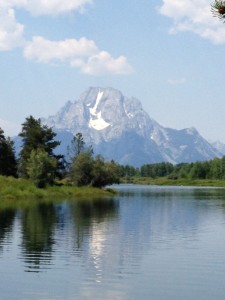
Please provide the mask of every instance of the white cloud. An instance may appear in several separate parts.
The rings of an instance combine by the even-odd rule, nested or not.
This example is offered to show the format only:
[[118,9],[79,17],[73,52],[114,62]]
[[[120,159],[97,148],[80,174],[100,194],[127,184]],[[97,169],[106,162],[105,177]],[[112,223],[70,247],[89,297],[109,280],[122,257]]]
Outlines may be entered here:
[[186,79],[184,78],[181,78],[177,79],[168,79],[168,83],[172,85],[181,85],[186,83]]
[[0,51],[7,51],[19,46],[21,46],[23,42],[23,38],[24,26],[16,21],[15,14],[14,10],[11,8],[5,8],[0,5]]
[[173,27],[170,28],[170,33],[174,34],[178,32],[191,31],[199,35],[200,36],[209,40],[216,44],[220,44],[225,43],[225,27],[223,23],[212,15],[210,3],[212,3],[208,0],[163,0],[163,4],[159,11],[163,15],[172,18],[174,22]]
[[87,74],[93,75],[114,74],[131,74],[133,71],[132,67],[128,64],[126,57],[122,56],[117,57],[117,58],[112,57],[108,52],[104,51],[100,51],[100,52],[94,55],[90,56],[87,60],[88,61],[76,60],[72,61],[71,65],[80,68],[81,72]]
[[54,15],[63,14],[78,10],[78,11],[82,11],[87,4],[91,4],[93,0],[0,0],[0,51],[8,51],[16,47],[22,46],[24,41],[23,37],[24,33],[24,25],[20,23],[16,20],[16,9],[20,8],[24,9],[35,15]]
[[0,7],[9,8],[21,8],[26,10],[30,12],[31,14],[36,15],[56,15],[68,13],[78,10],[78,11],[82,12],[87,4],[91,4],[94,0],[2,0],[3,3],[0,3]]
[[24,56],[28,59],[33,60],[39,62],[48,63],[67,62],[71,66],[79,69],[82,73],[94,75],[111,74],[128,74],[132,72],[132,68],[128,63],[126,57],[122,56],[115,58],[111,56],[108,52],[99,50],[94,41],[89,40],[84,37],[78,40],[74,39],[69,39],[62,41],[51,41],[47,40],[39,36],[35,36],[37,37],[33,37],[32,41],[27,43],[24,49]]
[[58,15],[58,14],[71,12],[76,10],[81,11],[87,4],[91,4],[94,0],[10,0],[4,1],[0,0],[0,51],[7,51],[12,49],[15,47],[22,47],[23,51],[24,57],[30,60],[43,63],[66,63],[72,67],[78,68],[82,73],[94,75],[111,74],[128,74],[133,72],[132,68],[128,63],[125,56],[114,57],[109,53],[105,51],[99,50],[94,41],[84,37],[79,39],[67,39],[60,41],[52,41],[40,36],[34,36],[31,41],[25,41],[23,36],[24,34],[24,25],[19,23],[16,19],[15,13],[18,8],[26,10],[35,15]]
[[89,56],[98,51],[94,41],[89,40],[84,37],[78,40],[74,39],[67,39],[63,41],[51,41],[39,36],[34,36],[32,41],[27,43],[24,49],[24,55],[27,59],[34,60],[38,62],[43,62],[45,63],[57,61],[64,61],[73,59],[77,57],[84,57]]
[[90,4],[94,1],[92,0],[7,0],[9,5],[12,7],[19,7],[25,9],[31,13],[35,15],[54,15],[63,14],[78,10],[79,11],[83,11],[85,5]]

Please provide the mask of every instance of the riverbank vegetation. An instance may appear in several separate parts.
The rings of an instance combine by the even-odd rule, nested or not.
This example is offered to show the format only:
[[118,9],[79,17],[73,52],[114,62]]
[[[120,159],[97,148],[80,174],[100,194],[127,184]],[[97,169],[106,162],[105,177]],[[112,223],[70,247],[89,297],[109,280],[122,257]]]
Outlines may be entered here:
[[25,121],[22,125],[22,129],[19,135],[22,139],[22,145],[18,157],[16,157],[13,142],[10,138],[6,138],[2,129],[0,127],[0,199],[12,199],[41,198],[48,197],[52,198],[89,197],[99,197],[107,195],[113,192],[102,188],[108,185],[119,182],[119,178],[118,165],[113,162],[106,162],[103,157],[94,154],[91,146],[87,147],[84,141],[81,133],[78,133],[71,142],[71,146],[68,149],[68,157],[61,155],[56,155],[54,149],[59,146],[60,142],[55,139],[56,134],[50,127],[41,124],[41,120],[30,116]]
[[21,201],[21,200],[25,201],[35,199],[44,199],[55,200],[59,199],[59,200],[75,198],[83,198],[81,197],[90,198],[99,198],[112,195],[115,191],[108,189],[101,189],[88,186],[82,187],[71,186],[67,184],[61,184],[49,186],[45,188],[40,188],[36,187],[34,183],[29,180],[21,178],[17,178],[2,176],[0,176],[0,201],[7,200],[15,202],[15,200]]
[[96,196],[105,195],[106,191],[101,188],[116,183],[125,182],[139,184],[210,186],[225,186],[225,157],[203,162],[173,164],[166,162],[150,164],[146,164],[138,168],[127,165],[120,165],[113,161],[107,162],[101,155],[95,155],[91,145],[87,146],[81,133],[77,133],[71,142],[66,156],[55,154],[55,148],[59,146],[60,142],[55,139],[56,134],[50,127],[41,124],[40,119],[29,116],[22,125],[22,129],[19,135],[22,139],[22,145],[18,157],[15,154],[13,140],[4,136],[4,131],[0,128],[0,199],[7,198],[7,199],[57,197],[65,198],[79,196]]

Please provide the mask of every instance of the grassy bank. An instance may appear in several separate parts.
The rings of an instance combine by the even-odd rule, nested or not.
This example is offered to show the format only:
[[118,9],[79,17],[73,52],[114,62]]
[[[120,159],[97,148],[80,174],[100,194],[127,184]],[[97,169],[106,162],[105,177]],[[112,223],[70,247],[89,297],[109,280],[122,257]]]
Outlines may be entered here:
[[169,179],[165,177],[155,178],[139,177],[135,177],[128,180],[124,180],[124,182],[136,184],[151,185],[158,185],[177,186],[200,186],[219,187],[225,187],[225,180],[208,180],[206,179],[202,180],[198,179],[194,180],[188,179],[179,179],[173,180],[175,179]]
[[23,179],[17,179],[9,177],[0,176],[0,200],[9,200],[42,199],[46,198],[57,199],[64,199],[82,197],[100,197],[109,196],[112,192],[112,191],[94,188],[92,187],[76,187],[63,185],[59,186],[53,186],[42,189],[37,188],[34,184],[27,180]]
[[[111,190],[107,190],[90,187],[77,187],[65,185],[57,186],[53,186],[42,189],[37,188],[34,184],[27,180],[23,179],[17,179],[9,177],[0,176],[0,201],[5,200],[10,200],[15,201],[19,200],[36,199],[46,199],[44,198],[53,199],[64,199],[83,198],[81,197],[90,198],[98,198],[112,195],[113,191]],[[128,180],[122,180],[122,182],[137,184],[154,185],[186,186],[204,186],[221,187],[225,187],[225,180],[199,180],[177,179],[176,180],[165,178],[154,178],[135,177]]]

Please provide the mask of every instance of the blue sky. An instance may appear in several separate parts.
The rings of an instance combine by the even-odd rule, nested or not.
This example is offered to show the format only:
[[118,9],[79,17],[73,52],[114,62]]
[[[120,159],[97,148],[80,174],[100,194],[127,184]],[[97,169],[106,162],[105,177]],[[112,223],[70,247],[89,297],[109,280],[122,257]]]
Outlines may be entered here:
[[46,117],[54,114],[69,100],[75,101],[89,86],[115,87],[126,95],[138,98],[149,115],[163,126],[179,129],[194,126],[206,138],[213,141],[220,140],[225,143],[225,29],[225,24],[213,17],[210,11],[211,0],[132,0],[128,1],[104,0],[0,0],[0,101],[1,105],[0,116],[0,125],[8,136],[19,133],[21,123],[30,115],[37,117]]

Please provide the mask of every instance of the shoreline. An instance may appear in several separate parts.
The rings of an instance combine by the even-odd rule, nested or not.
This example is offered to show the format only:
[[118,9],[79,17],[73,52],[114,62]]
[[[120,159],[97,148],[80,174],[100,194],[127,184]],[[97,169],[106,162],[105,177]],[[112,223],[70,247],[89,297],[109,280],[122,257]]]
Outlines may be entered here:
[[160,178],[136,177],[137,178],[133,178],[130,180],[123,180],[122,183],[138,184],[143,185],[147,185],[176,186],[190,186],[207,187],[220,187],[225,188],[225,180],[221,180],[203,179],[173,179],[163,178],[165,177]]

